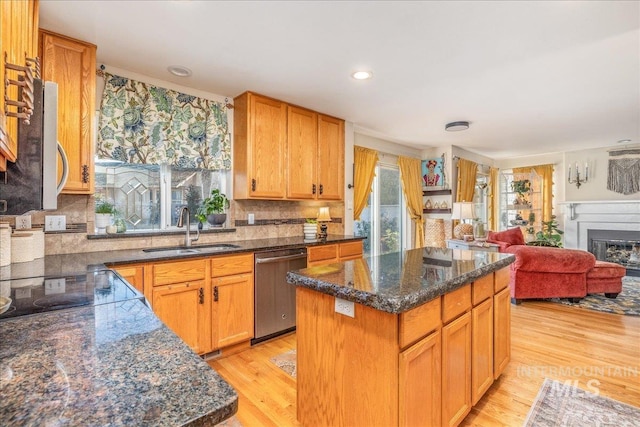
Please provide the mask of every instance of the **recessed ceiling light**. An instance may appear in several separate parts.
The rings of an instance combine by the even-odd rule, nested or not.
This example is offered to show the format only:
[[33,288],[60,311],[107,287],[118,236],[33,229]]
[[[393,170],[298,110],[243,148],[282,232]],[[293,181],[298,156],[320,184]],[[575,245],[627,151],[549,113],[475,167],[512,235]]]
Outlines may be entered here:
[[469,122],[467,121],[455,121],[457,122],[453,122],[446,124],[445,129],[447,131],[458,131],[467,130],[469,127]]
[[176,65],[172,65],[167,68],[170,73],[176,76],[181,77],[188,77],[192,75],[192,71],[189,69],[183,66]]
[[373,73],[370,71],[357,71],[351,74],[352,77],[357,80],[363,80],[370,79],[373,77]]
[[621,139],[623,140],[618,140],[617,143],[630,143],[631,141],[631,139]]

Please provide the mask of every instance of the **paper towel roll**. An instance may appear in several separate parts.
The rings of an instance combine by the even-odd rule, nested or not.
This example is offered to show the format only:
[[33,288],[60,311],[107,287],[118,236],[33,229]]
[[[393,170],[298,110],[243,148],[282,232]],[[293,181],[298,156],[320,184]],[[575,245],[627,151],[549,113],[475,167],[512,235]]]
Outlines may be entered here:
[[11,263],[17,263],[33,261],[35,259],[34,255],[33,240],[33,234],[29,233],[18,233],[11,236]]
[[6,266],[11,264],[11,229],[9,223],[0,223],[0,267]]

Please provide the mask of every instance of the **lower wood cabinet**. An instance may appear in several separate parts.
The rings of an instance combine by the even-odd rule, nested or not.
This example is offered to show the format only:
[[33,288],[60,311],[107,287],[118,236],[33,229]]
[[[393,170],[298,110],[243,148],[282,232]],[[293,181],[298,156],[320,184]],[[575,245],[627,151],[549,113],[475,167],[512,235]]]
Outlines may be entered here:
[[311,267],[361,258],[363,254],[363,245],[362,241],[354,241],[338,244],[331,244],[307,247],[307,266]]
[[442,426],[457,426],[471,409],[471,314],[467,312],[457,319],[442,327]]
[[253,274],[241,274],[212,279],[213,291],[212,316],[213,334],[213,350],[241,342],[250,340],[253,336],[254,329],[253,314],[253,305],[254,293]]
[[493,344],[494,338],[493,327],[494,323],[493,308],[493,298],[490,297],[481,303],[473,308],[471,313],[472,331],[472,364],[471,371],[472,375],[471,390],[471,404],[475,405],[489,388],[492,384],[494,380],[493,357]]
[[153,309],[156,315],[178,336],[197,353],[209,352],[210,344],[210,311],[208,307],[209,300],[206,296],[206,284],[204,280],[159,286],[153,289]]
[[144,294],[144,265],[125,265],[123,266],[114,267],[113,269],[124,278],[127,282],[135,287],[140,293]]
[[493,350],[493,369],[494,379],[498,378],[504,370],[510,361],[511,339],[511,324],[510,320],[511,316],[510,291],[508,286],[493,297],[494,307],[494,327]]

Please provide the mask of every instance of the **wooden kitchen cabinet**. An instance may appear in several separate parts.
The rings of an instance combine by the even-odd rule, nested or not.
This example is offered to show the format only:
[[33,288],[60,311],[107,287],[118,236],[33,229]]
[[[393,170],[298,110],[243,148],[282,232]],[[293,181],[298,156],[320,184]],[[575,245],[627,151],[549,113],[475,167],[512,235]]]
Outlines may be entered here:
[[471,313],[467,312],[442,328],[442,426],[457,426],[471,410]]
[[[91,44],[47,31],[42,29],[39,34],[39,49],[42,62],[42,79],[58,83],[58,140],[65,152],[68,160],[68,177],[62,193],[73,194],[92,194],[94,190],[94,165],[93,167],[95,120],[96,46]],[[59,178],[62,170],[62,164],[59,159],[58,166]]]
[[[38,0],[2,0],[0,4],[0,59],[2,63],[0,70],[0,171],[5,171],[7,161],[15,162],[18,156],[17,137],[17,129],[18,119],[13,117],[7,117],[5,106],[5,77],[18,81],[18,76],[23,74],[13,70],[7,70],[4,65],[6,56],[6,62],[21,66],[26,64],[26,57],[35,58],[38,54],[38,40],[39,4]],[[7,95],[10,100],[18,100],[18,88],[14,85],[9,85]],[[9,107],[8,111],[17,112],[16,107]]]
[[254,296],[253,253],[233,256],[218,257],[211,260],[212,281],[212,350],[218,349],[250,340],[254,335]]
[[135,287],[138,291],[144,295],[144,265],[125,265],[112,268],[130,284]]
[[493,369],[494,379],[498,379],[510,361],[511,337],[511,327],[510,318],[511,314],[510,293],[508,286],[494,296],[494,323],[493,327],[494,331],[493,346]]
[[363,254],[363,245],[362,241],[355,241],[338,244],[330,244],[307,247],[307,266],[310,267],[361,258]]
[[248,92],[234,98],[234,199],[284,199],[286,195],[285,173],[286,165],[287,119],[287,105],[283,102]]
[[475,405],[494,382],[493,368],[493,325],[494,321],[493,314],[493,299],[489,297],[472,309],[471,322],[472,338],[471,336],[472,350],[472,363],[471,372],[472,376],[471,387],[471,404]]
[[204,280],[199,280],[154,287],[153,292],[153,309],[158,318],[198,354],[210,351],[210,312],[208,308],[210,303],[206,289],[207,285]]
[[342,200],[344,180],[344,121],[274,99],[246,91],[234,99],[234,198],[240,199],[293,200]]
[[288,199],[333,200],[343,200],[343,180],[344,170],[343,166],[344,146],[344,121],[317,113],[300,107],[288,106],[287,171]]

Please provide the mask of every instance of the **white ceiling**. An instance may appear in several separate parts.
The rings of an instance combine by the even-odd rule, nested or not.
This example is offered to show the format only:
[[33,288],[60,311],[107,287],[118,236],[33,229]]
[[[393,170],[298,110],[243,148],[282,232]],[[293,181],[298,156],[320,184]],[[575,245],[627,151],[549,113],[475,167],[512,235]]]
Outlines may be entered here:
[[[359,132],[418,148],[453,145],[496,159],[610,146],[625,138],[640,143],[640,1],[432,1],[428,2],[340,1],[260,1],[40,1],[40,27],[97,44],[97,62],[231,98],[248,89],[351,121]],[[444,132],[446,122],[468,120],[472,127],[464,132]],[[177,64],[191,68],[193,75],[187,78],[173,77],[166,67]],[[358,69],[373,70],[373,80],[355,81],[349,74]]]

